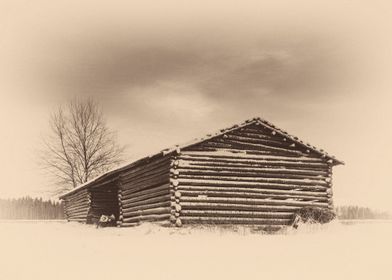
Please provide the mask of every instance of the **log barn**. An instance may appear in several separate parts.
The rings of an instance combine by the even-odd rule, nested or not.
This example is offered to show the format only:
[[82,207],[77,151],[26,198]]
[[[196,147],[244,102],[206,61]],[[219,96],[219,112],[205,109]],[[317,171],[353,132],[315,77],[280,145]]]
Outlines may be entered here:
[[322,150],[306,143],[282,130],[265,120],[259,118],[255,118],[183,145],[178,145],[108,172],[60,196],[64,203],[64,209],[67,220],[88,223],[101,216],[114,214],[117,226],[134,226],[146,221],[159,223],[163,225],[181,226],[188,224],[232,224],[267,226],[282,226],[289,225],[295,212],[299,209],[310,206],[333,209],[332,190],[332,167],[344,163]]

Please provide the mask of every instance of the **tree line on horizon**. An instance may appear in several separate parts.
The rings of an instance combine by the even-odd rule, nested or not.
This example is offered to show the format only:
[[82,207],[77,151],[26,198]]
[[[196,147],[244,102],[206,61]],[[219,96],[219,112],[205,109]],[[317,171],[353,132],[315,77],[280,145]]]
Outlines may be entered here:
[[[22,198],[12,199],[0,199],[0,219],[23,219],[40,220],[61,219],[65,219],[64,214],[63,203],[50,200],[44,200],[41,198],[34,198],[27,196]],[[351,205],[352,206],[339,206],[335,208],[336,215],[338,219],[391,219],[392,215],[388,212],[384,211],[376,211],[368,207],[364,207]]]
[[45,220],[64,219],[64,213],[63,206],[61,202],[57,202],[50,200],[44,200],[41,198],[34,198],[27,196],[22,198],[12,199],[0,199],[0,219],[17,219],[40,220]]
[[392,217],[392,216],[389,212],[385,211],[376,211],[368,207],[355,206],[351,205],[352,206],[339,206],[335,208],[336,215],[338,219],[391,219]]

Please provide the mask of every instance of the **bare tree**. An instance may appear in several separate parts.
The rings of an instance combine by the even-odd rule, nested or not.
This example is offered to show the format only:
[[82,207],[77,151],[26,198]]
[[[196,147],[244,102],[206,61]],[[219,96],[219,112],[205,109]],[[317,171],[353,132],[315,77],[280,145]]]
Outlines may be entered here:
[[65,107],[61,107],[51,115],[50,122],[51,134],[44,140],[46,153],[43,154],[43,163],[45,167],[54,177],[58,183],[58,187],[55,192],[59,193],[76,187],[107,171],[120,163],[122,160],[124,148],[119,146],[116,142],[115,134],[106,127],[101,108],[94,100],[90,99],[83,100],[75,99],[68,103]]

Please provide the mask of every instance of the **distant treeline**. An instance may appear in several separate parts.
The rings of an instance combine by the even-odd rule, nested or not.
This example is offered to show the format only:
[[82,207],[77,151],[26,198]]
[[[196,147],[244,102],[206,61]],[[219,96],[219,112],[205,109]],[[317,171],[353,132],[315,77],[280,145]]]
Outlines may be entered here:
[[[64,212],[62,203],[49,200],[44,200],[41,198],[32,198],[28,196],[16,199],[0,199],[0,219],[64,219]],[[368,207],[352,206],[339,206],[335,208],[338,219],[392,219],[392,215],[388,212],[384,211],[376,211]]]
[[44,200],[41,198],[32,198],[27,196],[22,198],[14,199],[0,199],[0,219],[64,219],[63,205],[59,202],[54,202],[50,200]]
[[391,219],[392,217],[390,213],[385,211],[376,211],[366,207],[354,206],[340,206],[336,208],[336,213],[338,218],[341,219]]

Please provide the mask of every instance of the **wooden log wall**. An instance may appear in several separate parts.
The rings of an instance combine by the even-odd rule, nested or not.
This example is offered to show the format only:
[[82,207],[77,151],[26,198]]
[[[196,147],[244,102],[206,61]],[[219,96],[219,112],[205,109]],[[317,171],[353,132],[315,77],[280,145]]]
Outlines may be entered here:
[[91,203],[91,195],[87,189],[84,189],[69,195],[64,199],[64,208],[65,216],[68,221],[74,221],[86,223],[87,221],[87,216],[90,209]]
[[282,226],[291,224],[294,211],[303,207],[312,206],[332,209],[332,169],[331,162],[319,155],[279,135],[275,132],[261,126],[251,125],[184,149],[173,159],[171,171],[171,183],[174,193],[171,198],[174,216],[170,219],[177,225],[196,223],[219,224],[254,224],[262,226]]
[[120,211],[120,218],[117,224],[120,226],[134,226],[146,221],[159,223],[165,225],[169,224],[171,213],[171,205],[170,174],[170,156],[158,157],[147,162],[123,171],[120,177],[120,188],[118,192]]

